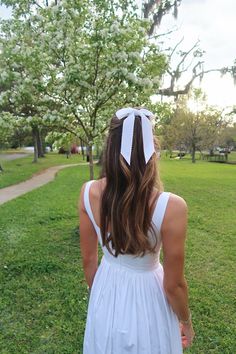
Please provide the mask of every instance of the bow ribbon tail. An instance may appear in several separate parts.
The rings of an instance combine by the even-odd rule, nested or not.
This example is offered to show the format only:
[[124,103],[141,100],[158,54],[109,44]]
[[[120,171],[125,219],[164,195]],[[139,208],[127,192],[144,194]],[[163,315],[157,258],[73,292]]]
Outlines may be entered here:
[[152,125],[149,119],[143,114],[142,115],[142,128],[143,146],[144,154],[146,163],[147,163],[155,151],[153,139],[152,126]]
[[123,125],[122,131],[121,148],[121,154],[130,166],[132,147],[133,138],[134,124],[135,116],[133,112],[131,113],[130,113],[128,117],[124,120]]

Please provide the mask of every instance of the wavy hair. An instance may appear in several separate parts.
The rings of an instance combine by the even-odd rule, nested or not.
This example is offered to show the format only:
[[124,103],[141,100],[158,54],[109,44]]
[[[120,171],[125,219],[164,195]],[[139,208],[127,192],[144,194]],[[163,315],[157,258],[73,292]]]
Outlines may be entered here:
[[[103,246],[106,246],[109,252],[114,255],[111,246],[115,252],[116,257],[120,254],[130,254],[138,256],[144,256],[147,251],[154,252],[157,244],[157,236],[155,238],[155,244],[151,245],[148,235],[149,229],[155,237],[155,233],[152,223],[152,211],[155,201],[150,206],[149,203],[154,187],[159,191],[164,190],[160,180],[157,162],[157,154],[154,153],[146,165],[143,148],[142,129],[140,116],[135,118],[132,148],[130,166],[120,153],[122,130],[124,119],[118,119],[115,115],[111,120],[109,131],[103,155],[103,160],[101,177],[106,177],[106,185],[102,195],[100,213],[100,227]],[[154,144],[156,152],[159,147],[159,143],[154,135]],[[107,232],[110,226],[110,233]]]

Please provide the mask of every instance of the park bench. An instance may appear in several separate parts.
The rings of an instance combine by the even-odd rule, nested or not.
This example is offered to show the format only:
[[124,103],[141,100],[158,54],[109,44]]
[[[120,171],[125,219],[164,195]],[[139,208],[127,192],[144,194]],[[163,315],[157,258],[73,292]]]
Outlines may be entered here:
[[201,154],[201,158],[202,160],[206,160],[212,162],[228,162],[228,153],[222,153],[218,152],[220,153],[215,153],[211,154],[207,153],[203,153]]

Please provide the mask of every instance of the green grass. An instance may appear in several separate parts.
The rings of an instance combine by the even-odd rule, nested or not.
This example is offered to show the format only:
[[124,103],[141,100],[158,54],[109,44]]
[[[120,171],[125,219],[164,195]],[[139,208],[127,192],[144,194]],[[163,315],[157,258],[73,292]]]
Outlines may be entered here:
[[78,353],[81,346],[87,305],[86,288],[83,278],[79,249],[77,203],[81,185],[88,177],[88,170],[84,165],[59,172],[58,178],[46,185],[0,207],[1,216],[0,227],[1,241],[0,268],[1,272],[0,279],[0,314],[0,353],[10,353],[14,354],[27,353]]
[[14,160],[9,161],[0,159],[1,166],[3,167],[4,171],[0,173],[0,188],[4,187],[27,180],[29,178],[34,174],[38,172],[51,166],[74,163],[83,162],[82,156],[77,154],[73,154],[67,159],[64,154],[59,154],[55,152],[46,153],[44,158],[39,158],[37,163],[33,163],[33,155]]
[[[231,162],[235,162],[236,164],[236,151],[230,151],[232,152],[228,154],[228,161]],[[191,160],[191,156],[188,152],[182,159],[184,160],[188,159],[186,160]],[[200,160],[200,152],[197,151],[195,157],[197,161]],[[165,151],[162,152],[162,153],[165,157],[169,157],[169,153]],[[177,157],[177,154],[180,152],[177,150],[173,152],[173,156]],[[205,162],[207,162],[206,160]]]
[[[81,258],[79,246],[77,203],[82,183],[89,178],[88,166],[79,166],[60,171],[55,180],[40,188],[5,204],[0,207],[0,339],[0,354],[82,353],[82,347],[87,305],[87,292],[81,265]],[[181,195],[187,202],[189,209],[189,221],[186,254],[186,275],[189,286],[190,300],[196,337],[193,347],[186,352],[193,354],[207,353],[230,354],[236,353],[235,324],[235,272],[236,190],[235,186],[236,166],[231,165],[207,163],[199,161],[194,165],[188,160],[171,160],[163,158],[161,162],[161,172],[165,190]]]
[[236,151],[232,151],[229,155],[228,153],[228,159],[229,161],[233,161],[236,162]]

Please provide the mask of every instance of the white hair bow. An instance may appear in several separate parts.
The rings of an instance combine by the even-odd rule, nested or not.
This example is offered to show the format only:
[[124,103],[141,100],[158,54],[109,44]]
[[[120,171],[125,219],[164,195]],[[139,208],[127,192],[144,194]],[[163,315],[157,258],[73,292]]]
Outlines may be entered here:
[[129,108],[124,108],[117,111],[116,114],[117,118],[120,119],[127,117],[123,123],[121,145],[121,153],[129,165],[130,165],[132,145],[133,139],[134,123],[136,115],[141,117],[143,145],[144,154],[146,163],[147,163],[155,151],[153,139],[152,126],[151,120],[146,117],[150,117],[154,116],[153,113],[145,109],[136,109],[128,107]]

